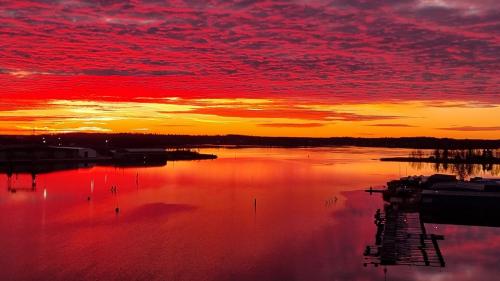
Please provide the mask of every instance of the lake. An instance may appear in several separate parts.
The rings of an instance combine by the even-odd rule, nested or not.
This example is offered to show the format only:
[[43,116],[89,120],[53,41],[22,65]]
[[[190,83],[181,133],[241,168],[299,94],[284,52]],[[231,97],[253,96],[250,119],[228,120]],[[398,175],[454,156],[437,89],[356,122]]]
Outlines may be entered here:
[[[290,149],[281,148],[201,149],[202,153],[214,153],[220,157],[215,160],[169,162],[163,167],[118,168],[97,166],[36,175],[36,188],[32,189],[32,177],[28,174],[0,175],[0,280],[306,280],[492,280],[496,280],[500,274],[500,228],[441,224],[425,224],[426,229],[445,238],[438,243],[445,263],[445,267],[395,265],[391,266],[377,266],[367,263],[363,253],[368,245],[374,244],[377,228],[373,220],[377,209],[383,209],[384,204],[380,195],[364,192],[368,187],[379,188],[390,180],[406,175],[435,174],[434,165],[385,162],[377,161],[381,157],[408,156],[408,149],[361,148],[312,148]],[[493,177],[496,172],[473,169],[470,176]]]

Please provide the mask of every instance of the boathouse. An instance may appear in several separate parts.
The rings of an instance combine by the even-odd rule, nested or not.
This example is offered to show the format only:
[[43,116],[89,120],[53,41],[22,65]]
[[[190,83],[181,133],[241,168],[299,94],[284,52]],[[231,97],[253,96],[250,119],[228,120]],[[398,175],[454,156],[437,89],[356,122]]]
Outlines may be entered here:
[[94,149],[79,147],[44,146],[42,145],[20,145],[18,146],[10,146],[0,147],[0,161],[18,161],[41,160],[65,160],[88,159],[97,158],[97,153]]

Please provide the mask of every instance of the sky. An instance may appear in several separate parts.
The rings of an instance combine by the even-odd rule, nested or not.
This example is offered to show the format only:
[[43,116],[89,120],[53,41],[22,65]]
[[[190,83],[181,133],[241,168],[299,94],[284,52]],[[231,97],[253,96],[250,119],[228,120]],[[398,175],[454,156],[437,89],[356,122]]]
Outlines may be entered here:
[[296,0],[282,1],[250,0],[118,1],[70,0],[0,1],[0,134],[19,134],[75,132],[124,132],[178,134],[236,134],[278,136],[346,136],[373,137],[422,136],[500,139],[500,1],[494,0]]

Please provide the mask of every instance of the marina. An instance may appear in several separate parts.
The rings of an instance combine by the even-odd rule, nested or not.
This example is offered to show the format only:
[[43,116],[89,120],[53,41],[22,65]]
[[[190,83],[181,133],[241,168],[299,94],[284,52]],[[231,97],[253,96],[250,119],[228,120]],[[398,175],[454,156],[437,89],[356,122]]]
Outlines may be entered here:
[[[376,194],[381,194],[385,203],[382,211],[378,208],[374,216],[374,222],[376,226],[375,244],[366,246],[364,253],[365,258],[364,265],[385,266],[403,265],[412,266],[446,267],[445,259],[439,245],[439,241],[445,240],[445,236],[429,232],[426,228],[428,224],[500,227],[500,179],[494,178],[485,179],[478,177],[465,181],[457,180],[455,175],[434,174],[430,176],[417,176],[403,177],[398,180],[388,181],[386,189],[378,189]],[[368,189],[369,194],[374,193],[373,189]]]

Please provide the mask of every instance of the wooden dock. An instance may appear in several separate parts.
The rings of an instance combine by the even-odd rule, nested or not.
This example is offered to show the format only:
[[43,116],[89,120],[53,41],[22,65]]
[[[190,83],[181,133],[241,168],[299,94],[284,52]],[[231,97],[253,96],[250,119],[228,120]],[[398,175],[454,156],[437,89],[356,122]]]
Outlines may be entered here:
[[376,266],[381,265],[399,265],[420,266],[445,267],[445,262],[439,247],[438,241],[445,238],[440,235],[428,234],[418,212],[406,212],[394,209],[390,205],[382,212],[378,209],[375,215],[375,224],[377,227],[377,231],[375,239],[375,245],[367,246],[364,253],[365,259],[364,265],[372,264]]

